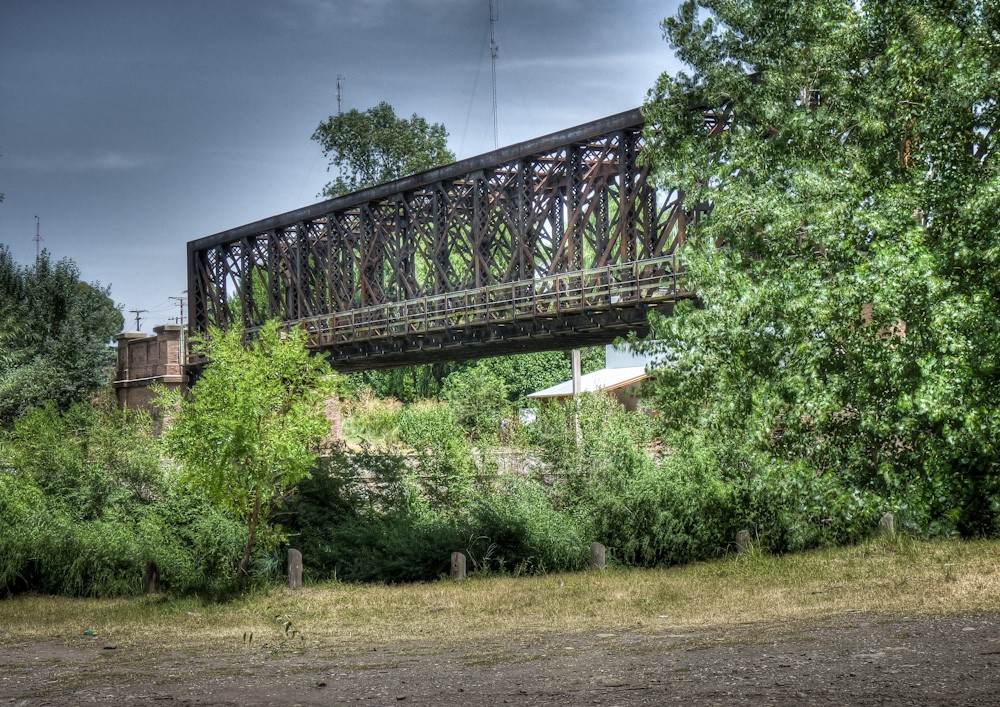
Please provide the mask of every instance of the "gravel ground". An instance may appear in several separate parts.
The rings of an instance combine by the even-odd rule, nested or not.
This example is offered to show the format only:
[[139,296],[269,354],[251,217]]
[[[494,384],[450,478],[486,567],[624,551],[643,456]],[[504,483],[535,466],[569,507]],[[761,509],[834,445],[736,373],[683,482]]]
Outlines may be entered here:
[[98,637],[20,644],[10,637],[0,643],[0,705],[154,704],[161,705],[328,705],[332,704],[415,705],[657,705],[680,702],[689,705],[807,705],[811,704],[892,705],[1000,705],[1000,616],[905,617],[852,614],[821,621],[749,624],[739,626],[607,632],[545,636],[516,641],[474,642],[446,645],[417,642],[357,647],[350,652],[313,647],[298,652],[239,647],[227,653],[192,645],[164,652],[125,643],[111,644]]

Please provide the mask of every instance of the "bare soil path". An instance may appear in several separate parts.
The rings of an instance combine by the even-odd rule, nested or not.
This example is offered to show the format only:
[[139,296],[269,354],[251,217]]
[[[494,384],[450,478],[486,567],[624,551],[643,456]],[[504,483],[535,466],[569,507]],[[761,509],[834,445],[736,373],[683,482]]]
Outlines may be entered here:
[[691,705],[827,705],[1000,705],[1000,614],[907,617],[848,612],[834,618],[671,629],[668,619],[658,628],[595,630],[570,634],[549,633],[521,640],[415,641],[358,646],[350,650],[315,647],[275,650],[249,645],[225,650],[203,648],[195,641],[159,653],[148,644],[110,643],[98,637],[17,641],[9,635],[0,639],[0,705],[154,704],[159,705],[303,705],[359,704],[374,705],[657,705],[675,703]]

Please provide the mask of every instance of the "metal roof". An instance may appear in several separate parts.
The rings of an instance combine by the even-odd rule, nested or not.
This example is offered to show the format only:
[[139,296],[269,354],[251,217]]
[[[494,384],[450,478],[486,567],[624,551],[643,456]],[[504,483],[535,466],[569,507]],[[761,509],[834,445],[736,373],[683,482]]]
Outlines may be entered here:
[[[639,382],[649,377],[644,366],[637,367],[615,368],[606,368],[581,376],[581,392],[595,392],[599,390],[605,390],[610,391]],[[541,398],[568,397],[573,394],[572,379],[543,390],[530,394],[528,398]]]

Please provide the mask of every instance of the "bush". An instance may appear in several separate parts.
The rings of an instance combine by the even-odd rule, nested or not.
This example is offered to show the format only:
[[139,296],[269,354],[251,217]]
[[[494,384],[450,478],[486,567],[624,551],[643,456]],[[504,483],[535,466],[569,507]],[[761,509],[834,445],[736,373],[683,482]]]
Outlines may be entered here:
[[337,451],[331,457],[322,459],[310,478],[300,483],[297,494],[288,502],[286,527],[291,545],[301,550],[306,574],[315,579],[337,578],[350,581],[410,581],[435,579],[448,571],[450,553],[462,548],[467,537],[464,525],[457,515],[431,509],[405,456],[386,450],[366,448],[359,452]]
[[403,406],[399,401],[393,398],[384,399],[375,396],[370,388],[363,388],[358,391],[356,399],[347,404],[345,428],[346,432],[353,436],[370,441],[379,441],[386,442],[394,440]]
[[473,438],[483,440],[493,440],[497,437],[502,422],[510,416],[510,406],[507,400],[508,390],[504,380],[484,366],[479,365],[453,373],[446,379],[442,392],[442,397],[447,400],[459,423]]
[[586,567],[589,557],[589,548],[593,534],[590,518],[582,514],[556,508],[548,491],[537,481],[520,478],[508,478],[496,490],[482,495],[475,506],[470,521],[470,530],[476,536],[469,549],[476,571],[513,571],[519,574],[578,570]]
[[220,594],[229,591],[246,531],[200,496],[180,492],[161,466],[149,419],[145,415],[117,411],[113,407],[78,404],[62,415],[50,407],[33,410],[20,419],[4,441],[4,467],[0,467],[0,594],[27,591],[86,596],[116,596],[142,593],[146,563],[153,560],[160,568],[163,589],[178,593]]
[[414,478],[420,485],[424,497],[432,508],[454,512],[461,512],[468,500],[475,482],[477,470],[474,462],[472,449],[459,424],[451,407],[447,404],[433,401],[422,401],[406,407],[401,414],[398,432],[400,440],[416,450],[411,462]]

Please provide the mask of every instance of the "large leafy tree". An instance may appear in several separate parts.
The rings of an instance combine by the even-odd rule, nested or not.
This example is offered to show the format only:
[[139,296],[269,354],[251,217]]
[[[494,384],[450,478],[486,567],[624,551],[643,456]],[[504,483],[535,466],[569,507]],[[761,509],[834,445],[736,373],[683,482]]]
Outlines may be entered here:
[[0,427],[9,427],[14,419],[31,407],[51,403],[64,411],[74,403],[87,399],[95,390],[109,382],[114,359],[111,339],[124,326],[122,314],[110,298],[108,289],[81,281],[77,266],[66,258],[54,264],[44,250],[30,267],[22,267],[15,263],[8,249],[0,245]]
[[324,155],[330,158],[329,168],[336,170],[338,177],[324,188],[322,195],[332,197],[375,185],[452,162],[455,158],[447,146],[447,132],[443,124],[430,122],[414,113],[409,119],[397,117],[391,105],[384,102],[363,112],[356,109],[330,117],[319,125],[311,137],[322,146]]
[[[659,375],[660,408],[671,427],[701,434],[707,445],[742,447],[730,468],[762,455],[776,463],[801,463],[920,510],[924,519],[949,518],[966,532],[990,531],[995,509],[988,508],[1000,457],[1000,176],[997,163],[1000,73],[1000,6],[991,0],[687,0],[664,25],[665,36],[689,70],[660,78],[646,107],[651,158],[663,185],[684,189],[688,205],[711,205],[691,231],[684,253],[689,279],[705,308],[679,307],[675,318],[658,320],[653,329],[673,358]],[[711,108],[728,121],[728,129],[709,136],[699,108]]]
[[204,493],[210,500],[246,524],[248,536],[239,568],[239,579],[246,578],[255,548],[261,542],[266,545],[277,536],[272,525],[274,512],[296,483],[307,477],[317,457],[320,443],[329,427],[325,414],[325,401],[334,381],[326,359],[309,354],[304,330],[280,331],[277,322],[266,323],[255,339],[244,343],[242,330],[211,331],[207,339],[195,345],[195,350],[210,361],[186,399],[178,394],[164,393],[164,406],[173,419],[164,438],[169,452],[183,467],[183,481]]

